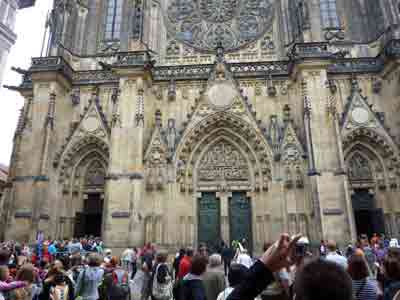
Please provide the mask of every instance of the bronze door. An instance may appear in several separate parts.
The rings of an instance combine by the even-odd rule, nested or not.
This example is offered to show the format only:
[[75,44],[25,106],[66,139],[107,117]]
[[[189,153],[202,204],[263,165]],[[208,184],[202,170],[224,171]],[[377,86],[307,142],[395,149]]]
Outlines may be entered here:
[[230,236],[231,244],[234,240],[242,242],[243,238],[246,242],[244,246],[250,253],[252,250],[252,232],[251,203],[245,192],[233,192],[232,196],[229,200],[229,210],[230,232]]
[[216,196],[216,193],[206,192],[202,193],[202,197],[198,201],[198,243],[205,243],[209,249],[213,249],[218,246],[221,237],[220,232],[220,203]]

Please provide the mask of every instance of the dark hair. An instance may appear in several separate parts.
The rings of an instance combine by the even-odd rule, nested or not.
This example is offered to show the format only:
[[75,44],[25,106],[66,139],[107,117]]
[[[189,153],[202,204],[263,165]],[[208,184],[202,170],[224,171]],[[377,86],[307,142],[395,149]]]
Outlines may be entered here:
[[190,273],[191,273],[198,276],[202,275],[206,270],[208,262],[207,258],[205,256],[197,254],[193,257],[192,262],[191,269]]
[[194,252],[193,248],[190,248],[190,247],[186,249],[186,254],[187,256],[192,257],[194,253]]
[[82,265],[82,257],[80,256],[72,256],[70,260],[70,266],[72,267]]
[[54,278],[53,282],[55,285],[59,285],[63,283],[66,283],[66,279],[64,274],[62,273],[58,273],[60,274],[56,274]]
[[0,265],[6,265],[10,262],[9,261],[11,254],[9,250],[5,249],[1,249],[0,252]]
[[31,283],[35,282],[36,276],[35,270],[33,265],[31,264],[26,264],[22,266],[21,267],[17,273],[16,278],[16,280],[21,281],[26,281]]
[[100,266],[101,262],[101,260],[98,254],[94,253],[93,253],[89,254],[89,255],[87,259],[88,259],[88,265],[91,267],[95,267]]
[[232,264],[229,269],[228,278],[229,283],[231,287],[234,287],[242,283],[245,279],[247,275],[248,270],[244,265],[238,264]]
[[329,300],[353,300],[352,281],[349,275],[342,266],[332,262],[321,259],[315,259],[304,265],[297,274],[294,289],[296,296],[296,300],[322,300],[320,299]]
[[400,249],[396,248],[389,248],[388,253],[385,258],[383,262],[383,266],[387,277],[392,280],[400,280]]
[[352,279],[355,280],[360,280],[365,278],[369,276],[369,273],[366,261],[365,261],[364,257],[357,255],[353,255],[349,258],[348,265],[348,272]]

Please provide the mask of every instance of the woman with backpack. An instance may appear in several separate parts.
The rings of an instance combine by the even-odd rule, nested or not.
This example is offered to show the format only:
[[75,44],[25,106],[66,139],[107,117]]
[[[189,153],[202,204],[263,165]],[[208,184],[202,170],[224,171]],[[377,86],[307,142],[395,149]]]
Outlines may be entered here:
[[129,299],[130,294],[129,283],[129,276],[127,271],[123,269],[120,265],[119,259],[117,257],[113,256],[110,261],[105,276],[104,274],[104,279],[103,284],[105,292],[105,300],[125,300]]
[[151,287],[151,296],[152,300],[172,300],[172,291],[173,285],[172,276],[170,271],[166,262],[168,257],[167,251],[159,251],[156,256],[156,262],[152,270],[152,277],[150,281]]

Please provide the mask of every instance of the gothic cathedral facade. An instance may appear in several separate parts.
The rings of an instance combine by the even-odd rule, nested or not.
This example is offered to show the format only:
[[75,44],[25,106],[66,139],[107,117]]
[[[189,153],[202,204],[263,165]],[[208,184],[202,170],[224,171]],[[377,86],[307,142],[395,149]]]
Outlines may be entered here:
[[398,237],[400,229],[400,152],[400,13],[398,0],[55,0],[50,16],[47,55],[33,59],[29,70],[16,69],[23,77],[21,85],[8,87],[20,93],[25,100],[15,135],[8,182],[1,203],[1,225],[3,239],[34,240],[39,231],[53,238],[92,235],[101,236],[109,247],[120,248],[152,242],[170,249],[205,242],[212,248],[221,241],[229,242],[245,238],[253,251],[259,251],[264,242],[273,240],[282,232],[303,233],[312,240],[331,239],[344,243],[354,240],[358,234],[382,233]]

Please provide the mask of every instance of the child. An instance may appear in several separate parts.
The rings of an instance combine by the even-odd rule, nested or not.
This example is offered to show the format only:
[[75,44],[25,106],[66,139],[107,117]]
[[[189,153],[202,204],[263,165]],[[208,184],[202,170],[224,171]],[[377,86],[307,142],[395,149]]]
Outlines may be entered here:
[[26,283],[22,281],[15,281],[10,283],[6,282],[9,280],[10,275],[9,270],[7,266],[0,266],[0,299],[4,299],[4,294],[18,288],[26,287]]

